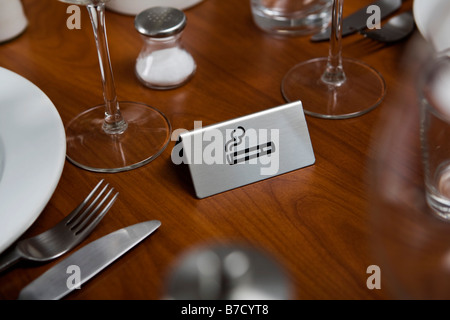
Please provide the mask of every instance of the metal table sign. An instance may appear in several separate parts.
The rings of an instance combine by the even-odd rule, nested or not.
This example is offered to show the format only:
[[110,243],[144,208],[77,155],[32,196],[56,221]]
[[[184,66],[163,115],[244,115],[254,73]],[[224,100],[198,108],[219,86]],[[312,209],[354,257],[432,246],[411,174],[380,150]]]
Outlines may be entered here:
[[301,102],[298,101],[206,127],[202,127],[200,122],[196,122],[192,131],[181,129],[174,132],[179,135],[178,142],[173,148],[171,157],[174,164],[187,164],[189,168],[197,198],[203,198],[298,169],[315,164],[315,158]]

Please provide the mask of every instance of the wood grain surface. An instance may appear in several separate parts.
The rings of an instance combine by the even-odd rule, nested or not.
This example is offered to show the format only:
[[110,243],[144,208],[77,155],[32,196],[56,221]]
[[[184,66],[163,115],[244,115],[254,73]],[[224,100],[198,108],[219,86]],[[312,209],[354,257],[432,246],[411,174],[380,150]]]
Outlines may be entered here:
[[[368,266],[379,264],[371,246],[372,229],[370,224],[368,176],[376,129],[383,113],[395,108],[396,94],[401,87],[400,66],[408,41],[386,46],[356,34],[343,39],[344,56],[363,60],[377,69],[385,78],[388,90],[385,100],[378,108],[361,117],[345,120],[328,120],[306,117],[316,160],[315,165],[201,200],[196,198],[190,178],[185,169],[172,163],[170,153],[175,143],[171,141],[165,152],[151,163],[135,170],[113,174],[92,173],[76,167],[67,161],[59,183],[50,201],[36,221],[23,237],[35,235],[49,228],[74,208],[100,179],[104,178],[120,192],[118,201],[89,238],[76,248],[117,229],[145,220],[158,219],[163,224],[156,233],[66,299],[161,299],[164,295],[166,282],[170,269],[181,255],[199,245],[221,243],[243,243],[262,248],[284,267],[295,289],[294,299],[390,299],[393,295],[382,285],[381,290],[369,290],[366,285]],[[160,109],[169,119],[173,128],[193,129],[194,121],[201,121],[204,126],[285,104],[280,89],[282,78],[293,65],[308,59],[328,55],[328,42],[312,43],[308,37],[276,38],[259,30],[252,21],[249,0],[207,0],[185,11],[188,21],[183,37],[184,44],[197,62],[197,73],[185,86],[173,90],[159,91],[145,88],[134,75],[134,64],[143,42],[134,27],[134,18],[108,11],[106,16],[109,44],[119,100],[141,101]],[[66,4],[53,0],[22,0],[29,23],[26,32],[16,39],[0,45],[0,66],[12,70],[33,82],[52,100],[65,124],[82,111],[102,102],[102,93],[98,63],[92,30],[87,12],[82,8],[81,30],[69,30],[66,26]],[[11,270],[0,275],[0,299],[15,299],[22,288],[56,263],[58,260],[44,264],[21,263]],[[371,1],[345,0],[345,16]],[[405,1],[401,10],[409,10],[413,1]]]

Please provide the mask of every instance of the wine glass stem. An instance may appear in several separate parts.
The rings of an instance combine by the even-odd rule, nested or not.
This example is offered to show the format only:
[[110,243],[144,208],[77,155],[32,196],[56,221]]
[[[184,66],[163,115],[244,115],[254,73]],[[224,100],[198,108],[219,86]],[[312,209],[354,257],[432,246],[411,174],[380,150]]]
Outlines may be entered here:
[[103,130],[109,134],[121,134],[126,130],[127,124],[121,115],[116,93],[114,80],[110,58],[105,23],[105,4],[103,3],[97,4],[87,5],[87,9],[90,17],[94,33],[98,54],[100,68],[101,72],[103,89],[103,93],[105,104],[105,115],[103,125]]
[[328,61],[326,69],[322,76],[322,81],[330,85],[339,86],[344,83],[346,79],[342,64],[342,35],[343,21],[342,17],[343,11],[343,6],[344,0],[334,0],[332,11],[332,20]]

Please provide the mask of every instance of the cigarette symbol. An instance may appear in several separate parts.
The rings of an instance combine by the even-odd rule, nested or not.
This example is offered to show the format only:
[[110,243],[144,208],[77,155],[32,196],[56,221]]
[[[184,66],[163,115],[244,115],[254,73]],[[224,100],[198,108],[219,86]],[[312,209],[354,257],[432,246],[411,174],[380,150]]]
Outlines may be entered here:
[[[233,140],[228,141],[225,147],[225,151],[227,152],[227,160],[228,164],[233,165],[251,160],[262,156],[271,154],[271,153],[275,152],[275,145],[272,141],[240,150],[235,150],[242,142],[246,132],[244,128],[240,126],[236,129],[234,129],[231,135]],[[233,152],[232,149],[235,149]]]

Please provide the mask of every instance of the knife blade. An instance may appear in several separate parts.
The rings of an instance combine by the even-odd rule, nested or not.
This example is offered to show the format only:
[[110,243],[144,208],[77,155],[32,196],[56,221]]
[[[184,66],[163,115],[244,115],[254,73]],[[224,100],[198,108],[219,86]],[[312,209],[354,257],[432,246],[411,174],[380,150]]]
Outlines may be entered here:
[[[27,300],[55,300],[60,299],[93,277],[159,228],[161,222],[157,220],[152,220],[133,225],[113,232],[99,239],[94,241],[80,249],[47,271],[38,278],[25,287],[20,293],[18,299]],[[69,281],[73,271],[69,272],[75,266],[79,272],[79,281],[73,284]]]
[[[367,28],[367,20],[371,15],[367,13],[367,9],[371,5],[365,7],[343,19],[342,37],[343,36],[349,35],[361,30]],[[388,16],[400,8],[402,4],[402,0],[378,0],[371,4],[380,7],[380,18],[382,19]],[[312,36],[310,41],[316,42],[328,40],[330,39],[331,29],[331,25],[328,28],[321,32]]]

